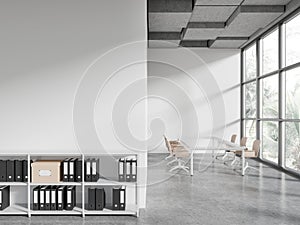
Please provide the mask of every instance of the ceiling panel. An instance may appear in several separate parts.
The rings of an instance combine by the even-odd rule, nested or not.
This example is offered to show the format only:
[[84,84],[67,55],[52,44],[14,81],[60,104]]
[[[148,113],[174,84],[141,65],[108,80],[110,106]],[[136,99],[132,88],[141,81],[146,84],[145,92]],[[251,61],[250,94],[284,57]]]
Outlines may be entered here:
[[226,38],[222,39],[223,38],[217,38],[210,46],[210,48],[214,48],[231,49],[237,49],[248,40],[248,38],[244,38],[240,39],[239,38],[231,39]]
[[240,5],[243,0],[197,0],[196,3],[196,5]]
[[199,40],[201,41],[197,40],[184,40],[180,42],[180,46],[185,47],[203,47],[207,48],[208,46],[208,41],[204,40],[203,41]]
[[180,40],[181,38],[181,32],[149,32],[149,40]]
[[186,27],[189,20],[191,16],[191,13],[149,13],[149,30],[150,32],[155,31],[153,32],[160,31],[167,31],[165,32],[172,31],[181,31],[182,28]]
[[193,28],[191,29],[187,29],[183,39],[186,40],[209,40],[216,39],[224,30],[224,28],[220,29],[203,28],[197,29]]
[[190,22],[226,22],[227,20],[237,7],[238,6],[195,6],[191,18]]
[[177,48],[179,46],[180,40],[167,40],[161,41],[153,40],[149,40],[148,43],[148,47],[151,48]]
[[282,14],[283,13],[255,13],[251,12],[253,13],[239,13],[231,23],[225,29],[220,36],[221,37],[249,37],[259,29],[262,28],[266,26]]
[[149,0],[148,3],[148,11],[151,12],[192,12],[193,6],[193,0]]
[[284,5],[288,4],[291,0],[245,0],[243,3],[243,5]]

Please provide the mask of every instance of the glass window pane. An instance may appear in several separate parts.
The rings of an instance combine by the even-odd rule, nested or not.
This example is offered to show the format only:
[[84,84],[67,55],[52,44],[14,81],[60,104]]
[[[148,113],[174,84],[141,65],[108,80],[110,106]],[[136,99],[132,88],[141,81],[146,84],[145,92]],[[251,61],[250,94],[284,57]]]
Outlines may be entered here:
[[300,62],[300,50],[299,46],[300,34],[300,15],[297,16],[288,22],[286,24],[286,65],[288,66],[295,63]]
[[245,120],[244,123],[244,133],[247,138],[247,145],[246,143],[247,148],[251,149],[252,147],[253,142],[256,138],[256,120]]
[[286,127],[285,137],[286,137],[285,143],[286,151],[286,161],[285,163],[286,167],[296,170],[300,171],[300,123],[298,122],[287,122],[285,127]]
[[279,55],[278,48],[278,42],[279,44],[278,37],[278,29],[277,29],[264,38],[262,40],[262,73],[265,74],[273,71],[278,70],[278,53]]
[[252,79],[254,79],[256,76],[256,44],[245,50],[245,55],[244,53],[245,59],[245,79],[246,81]]
[[256,118],[256,82],[252,82],[248,84],[245,84],[244,88],[245,90],[244,95],[245,93],[244,99],[245,107],[245,111],[244,111],[246,119],[247,118]]
[[267,121],[263,121],[262,124],[262,135],[263,133],[262,142],[262,155],[265,159],[278,163],[278,124],[277,122]]
[[276,75],[269,77],[265,78],[262,80],[263,92],[262,104],[263,118],[278,118],[278,75]]
[[300,71],[300,67],[296,69],[290,70],[286,72],[286,118],[291,119],[300,119]]

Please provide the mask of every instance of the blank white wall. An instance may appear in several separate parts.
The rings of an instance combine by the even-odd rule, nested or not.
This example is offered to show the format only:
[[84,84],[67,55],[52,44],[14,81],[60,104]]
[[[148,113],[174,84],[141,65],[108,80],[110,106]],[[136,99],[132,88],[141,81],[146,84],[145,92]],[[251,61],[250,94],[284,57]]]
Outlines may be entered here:
[[204,144],[195,142],[196,135],[205,136],[213,135],[229,139],[233,133],[240,135],[240,50],[188,49],[176,48],[178,49],[148,49],[148,92],[149,96],[148,105],[148,122],[150,125],[149,135],[153,137],[149,140],[148,147],[151,152],[167,152],[162,139],[162,134],[166,134],[171,139],[175,139],[179,138],[191,144]]
[[[0,44],[0,106],[0,152],[5,153],[15,152],[56,153],[69,153],[81,151],[85,153],[114,152],[130,153],[135,145],[141,148],[140,166],[144,168],[138,179],[143,185],[146,181],[146,145],[135,140],[135,134],[145,138],[145,103],[131,111],[134,125],[127,127],[114,127],[112,120],[124,118],[125,110],[117,110],[130,104],[134,105],[131,95],[140,96],[146,96],[146,64],[132,63],[136,61],[146,62],[146,1],[142,0],[50,0],[30,0],[24,1],[14,0],[0,1],[0,25],[1,29]],[[125,129],[131,130],[132,134],[119,140],[115,132],[120,136]],[[145,207],[145,188],[142,188],[140,201],[141,205]],[[120,95],[125,96],[123,105],[116,101]],[[128,95],[122,95],[121,86],[124,90]],[[138,90],[133,84],[140,82]],[[127,44],[137,41],[143,41],[138,44]],[[133,64],[123,68],[128,62]],[[107,79],[114,76],[114,80]]]

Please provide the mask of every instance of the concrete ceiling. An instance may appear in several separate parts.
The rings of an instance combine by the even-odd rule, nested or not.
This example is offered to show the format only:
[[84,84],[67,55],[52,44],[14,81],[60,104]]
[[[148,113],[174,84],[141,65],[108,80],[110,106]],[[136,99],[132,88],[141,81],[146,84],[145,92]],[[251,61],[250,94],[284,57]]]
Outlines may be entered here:
[[149,13],[149,31],[154,32],[160,31],[164,32],[181,31],[182,28],[186,27],[190,19],[191,15],[191,13],[176,13],[172,12],[174,13]]
[[236,6],[195,6],[190,19],[191,22],[225,22],[232,14],[236,8]]
[[[149,40],[164,40],[164,42],[158,44],[157,42],[153,43],[149,42],[149,47],[165,47],[171,47],[198,47],[221,48],[239,48],[254,34],[258,31],[264,28],[285,12],[286,5],[292,0],[148,0],[148,12]],[[172,45],[168,44],[168,40],[171,41]]]

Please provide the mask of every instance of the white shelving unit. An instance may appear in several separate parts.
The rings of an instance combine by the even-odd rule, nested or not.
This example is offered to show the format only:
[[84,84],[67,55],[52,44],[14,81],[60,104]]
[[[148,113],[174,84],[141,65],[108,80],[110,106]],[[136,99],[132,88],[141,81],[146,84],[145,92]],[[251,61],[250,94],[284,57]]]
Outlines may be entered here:
[[[138,181],[134,182],[120,182],[116,180],[117,173],[115,177],[100,178],[97,182],[84,182],[84,175],[82,182],[69,182],[47,183],[34,183],[30,182],[31,178],[30,170],[30,161],[37,159],[63,159],[72,157],[82,159],[82,174],[84,174],[84,164],[85,158],[117,157],[132,156],[133,154],[116,153],[110,154],[87,154],[88,157],[84,154],[35,154],[0,154],[0,158],[5,159],[20,159],[27,160],[28,164],[28,182],[0,182],[0,186],[10,186],[14,191],[10,193],[11,197],[11,202],[10,206],[3,210],[0,210],[0,215],[21,215],[30,217],[33,215],[76,215],[84,217],[90,215],[122,215],[139,216],[138,192]],[[77,206],[72,210],[32,210],[32,189],[36,186],[40,186],[40,185],[75,186],[77,194],[81,197],[78,202]],[[85,209],[86,202],[85,199],[86,189],[90,187],[100,187],[107,188],[115,186],[126,186],[126,206],[125,210],[111,210],[110,204],[109,202],[108,207],[101,210],[89,210]],[[19,194],[26,198],[25,202],[18,203],[14,195]],[[130,204],[127,204],[127,196],[134,200],[134,202],[131,201]],[[127,188],[131,190],[127,194]],[[134,154],[137,158],[138,161],[138,154]],[[137,175],[139,172],[137,169]],[[12,199],[14,200],[12,204]],[[101,166],[101,159],[100,164]],[[100,173],[101,175],[101,168]]]

